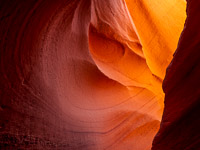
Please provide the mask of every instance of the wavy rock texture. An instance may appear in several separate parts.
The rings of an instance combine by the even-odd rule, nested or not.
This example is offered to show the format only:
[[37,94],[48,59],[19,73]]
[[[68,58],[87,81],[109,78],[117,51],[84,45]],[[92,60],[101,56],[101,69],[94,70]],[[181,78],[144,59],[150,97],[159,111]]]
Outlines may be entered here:
[[[151,150],[153,138],[159,130],[163,107],[164,94],[161,87],[165,74],[165,70],[172,58],[178,42],[186,18],[185,9],[187,3],[183,0],[170,0],[153,2],[149,0],[109,0],[105,1],[101,0],[59,0],[55,1],[43,0],[16,1],[12,0],[5,1],[1,0],[0,5],[0,106],[0,149],[47,149],[82,150],[100,150],[104,149],[115,150]],[[192,69],[198,71],[198,41],[194,42],[191,40],[198,38],[198,23],[191,16],[198,12],[193,11],[193,2],[189,2],[187,25],[181,37],[177,51],[167,73],[164,84],[164,88],[166,95],[165,109],[160,131],[154,140],[153,149],[164,149],[166,144],[171,140],[176,141],[166,145],[172,149],[176,146],[176,149],[188,147],[198,141],[198,135],[189,140],[176,138],[180,135],[175,129],[183,129],[181,124],[189,120],[185,119],[190,113],[192,121],[198,125],[199,119],[194,120],[193,111],[199,111],[192,106],[197,107],[198,90],[193,95],[194,89],[198,88],[198,73],[187,73]],[[189,127],[182,136],[193,137]],[[176,145],[176,142],[185,142],[185,144]],[[194,5],[194,10],[198,10],[198,5]],[[189,88],[184,88],[181,84],[185,84]],[[191,99],[189,104],[183,102]],[[185,59],[192,63],[186,64]],[[192,28],[197,29],[192,32]],[[177,127],[174,122],[178,122]],[[193,124],[188,126],[193,128]]]

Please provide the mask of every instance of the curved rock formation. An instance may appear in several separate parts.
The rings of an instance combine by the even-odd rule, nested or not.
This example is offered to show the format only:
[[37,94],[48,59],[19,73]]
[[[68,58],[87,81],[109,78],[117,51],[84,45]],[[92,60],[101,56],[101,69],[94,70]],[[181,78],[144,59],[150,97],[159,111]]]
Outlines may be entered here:
[[[112,0],[105,1],[101,0],[59,0],[55,1],[43,0],[15,1],[0,1],[0,103],[0,149],[39,149],[96,150],[108,149],[113,150],[151,150],[153,138],[159,130],[163,107],[164,94],[161,87],[165,74],[165,70],[168,65],[177,46],[178,40],[184,24],[186,2],[182,0],[153,1],[147,0],[115,0],[114,4]],[[189,105],[181,101],[182,97],[190,98],[192,92],[198,85],[197,73],[191,73],[191,78],[187,72],[197,64],[198,58],[197,51],[198,41],[194,43],[190,41],[186,42],[197,31],[189,32],[193,27],[197,29],[198,23],[188,18],[187,23],[191,22],[191,27],[186,26],[180,40],[177,52],[167,73],[164,84],[166,96],[166,105],[160,130],[153,144],[153,149],[163,149],[165,142],[170,141],[170,137],[178,140],[174,125],[176,121],[185,116],[197,101],[198,91]],[[184,112],[176,113],[178,102],[183,105]],[[187,84],[191,92],[186,88],[181,88],[181,84],[185,83],[186,73],[188,77]],[[192,62],[185,66],[184,58]],[[189,129],[184,135],[193,136]],[[170,102],[177,98],[181,100],[176,103]],[[171,148],[176,147],[174,143],[167,145]],[[194,52],[187,51],[194,46]],[[185,148],[184,144],[175,148]],[[185,142],[187,147],[192,141]],[[197,34],[192,38],[199,38]],[[182,91],[186,95],[179,95]],[[163,141],[166,134],[167,140]],[[177,86],[179,90],[173,90]],[[193,140],[198,139],[196,135]],[[195,82],[195,87],[191,87]]]

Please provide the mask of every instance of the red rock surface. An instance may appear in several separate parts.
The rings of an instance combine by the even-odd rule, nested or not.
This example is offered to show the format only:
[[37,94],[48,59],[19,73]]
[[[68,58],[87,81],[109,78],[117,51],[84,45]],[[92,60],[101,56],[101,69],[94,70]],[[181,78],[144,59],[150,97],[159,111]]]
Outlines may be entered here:
[[[26,1],[22,0],[18,1],[1,1],[0,6],[1,23],[0,24],[0,62],[0,145],[1,149],[53,149],[74,150],[129,149],[150,149],[153,138],[158,130],[161,116],[159,102],[160,98],[150,91],[139,87],[133,87],[129,90],[124,86],[117,82],[108,78],[98,69],[89,52],[88,41],[88,32],[91,12],[90,11],[90,1],[86,0],[79,1],[77,0],[72,1],[60,0],[56,1],[42,0],[36,1],[32,0]],[[143,144],[136,144],[143,142]]]
[[[179,20],[171,18],[167,15],[163,16],[167,11],[174,17],[181,16],[182,9],[178,10],[169,2],[160,2],[161,6],[169,5],[166,9],[160,10],[159,14],[155,13],[153,7],[144,11],[140,11],[140,7],[145,8],[150,1],[143,2],[133,6],[139,11],[138,16],[130,15],[128,11],[132,6],[131,1],[127,0],[128,9],[124,1],[116,0],[114,4],[112,0],[105,1],[95,0],[59,0],[55,1],[47,0],[21,0],[17,1],[11,0],[0,0],[0,149],[46,149],[81,150],[100,150],[104,149],[115,150],[147,150],[151,149],[153,139],[159,128],[162,112],[163,94],[161,88],[165,67],[170,60],[173,49],[176,45],[178,35],[181,29],[184,16]],[[199,88],[199,59],[198,50],[199,28],[198,15],[199,2],[190,1],[188,5],[188,18],[184,31],[181,36],[177,51],[172,62],[168,68],[163,87],[166,94],[165,107],[161,128],[154,141],[153,146],[154,150],[176,149],[198,149],[199,131],[199,103],[198,99],[200,94]],[[158,23],[152,24],[143,23],[153,34],[144,35],[144,32],[135,30],[143,27],[139,15],[148,18],[145,13],[153,9],[152,18]],[[157,52],[153,54],[148,48],[156,44]],[[170,23],[163,27],[159,20],[162,15],[162,20]],[[173,3],[183,6],[182,0]],[[176,34],[170,32],[171,27],[176,30]],[[156,40],[161,38],[160,42],[169,46],[163,46]],[[150,36],[155,37],[152,42],[148,41]],[[145,44],[145,50],[143,55],[142,45]],[[168,49],[162,54],[163,47]],[[163,30],[169,31],[165,36]],[[135,22],[135,26],[131,21],[131,17]],[[108,22],[110,26],[106,26],[104,22]],[[103,66],[101,60],[107,62]],[[152,23],[151,19],[145,21]],[[166,40],[174,34],[173,38]],[[119,69],[117,73],[114,67]]]

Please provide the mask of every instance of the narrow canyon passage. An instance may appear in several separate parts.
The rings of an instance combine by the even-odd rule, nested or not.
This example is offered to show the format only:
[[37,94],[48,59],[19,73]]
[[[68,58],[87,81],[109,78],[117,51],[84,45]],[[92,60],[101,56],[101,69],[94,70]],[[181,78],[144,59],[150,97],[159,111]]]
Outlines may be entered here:
[[71,150],[157,150],[179,150],[199,148],[199,131],[200,121],[198,116],[199,112],[199,84],[200,67],[199,62],[200,54],[198,53],[200,36],[198,17],[200,2],[180,0],[153,1],[147,0],[102,0],[59,0],[55,1],[43,0],[21,0],[17,1],[11,0],[4,1],[0,0],[0,149],[48,149]]

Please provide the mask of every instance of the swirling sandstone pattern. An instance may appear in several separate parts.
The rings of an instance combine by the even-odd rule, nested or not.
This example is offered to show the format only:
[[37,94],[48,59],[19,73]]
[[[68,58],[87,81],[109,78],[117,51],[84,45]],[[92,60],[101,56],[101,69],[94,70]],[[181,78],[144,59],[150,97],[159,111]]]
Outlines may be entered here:
[[[55,1],[47,0],[21,0],[17,1],[11,0],[4,1],[0,0],[0,109],[0,148],[5,149],[48,149],[81,150],[101,150],[105,149],[114,150],[151,150],[153,139],[159,129],[163,108],[164,94],[161,87],[165,75],[165,71],[171,60],[176,49],[186,16],[185,12],[186,2],[182,0],[170,0],[153,2],[149,0],[106,0],[59,0]],[[168,70],[164,84],[166,96],[165,109],[161,128],[153,144],[153,149],[163,149],[165,142],[169,142],[172,136],[178,140],[174,125],[176,120],[186,117],[193,105],[197,103],[198,90],[195,98],[188,104],[181,102],[182,97],[189,99],[194,89],[198,88],[198,74],[192,73],[186,84],[191,91],[187,93],[187,89],[180,87],[179,83],[185,81],[185,76],[195,64],[198,64],[198,41],[193,45],[187,43],[188,38],[198,38],[198,34],[192,35],[198,33],[197,23],[189,18],[178,46],[177,52]],[[184,144],[177,146],[173,143],[166,148],[184,148],[193,143],[189,139],[186,143],[183,139]],[[184,114],[175,112],[179,103],[183,105]],[[184,58],[193,61],[183,69],[185,65]],[[189,32],[194,25],[197,29],[193,34]],[[192,136],[189,130],[182,134]],[[177,99],[177,103],[172,104],[173,99]],[[179,90],[172,91],[177,85]],[[184,59],[180,60],[183,52]],[[196,125],[200,121],[196,118]],[[185,95],[178,93],[183,91]],[[195,55],[194,60],[190,57]],[[199,138],[195,136],[194,141]],[[193,47],[194,51],[189,52]],[[188,25],[190,21],[192,25]]]

